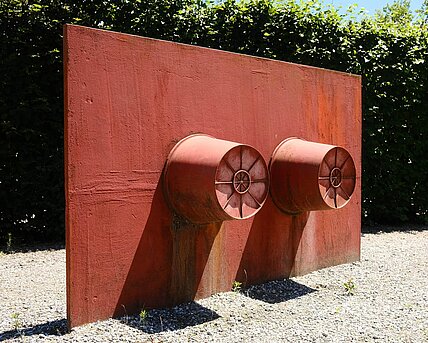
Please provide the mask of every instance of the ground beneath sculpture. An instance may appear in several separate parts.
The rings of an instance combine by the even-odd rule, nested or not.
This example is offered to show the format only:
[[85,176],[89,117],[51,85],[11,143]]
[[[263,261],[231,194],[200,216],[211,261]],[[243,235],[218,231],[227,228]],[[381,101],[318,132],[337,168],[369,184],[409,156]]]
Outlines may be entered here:
[[375,341],[428,342],[428,277],[428,227],[417,231],[362,234],[362,262],[328,268],[286,281],[277,281],[250,288],[239,293],[230,292],[218,294],[203,300],[179,306],[173,309],[150,311],[143,325],[137,316],[95,323],[74,329],[71,333],[66,333],[65,310],[65,251],[61,249],[0,255],[0,341],[10,341],[119,342],[178,342],[256,342],[299,341],[328,342]]

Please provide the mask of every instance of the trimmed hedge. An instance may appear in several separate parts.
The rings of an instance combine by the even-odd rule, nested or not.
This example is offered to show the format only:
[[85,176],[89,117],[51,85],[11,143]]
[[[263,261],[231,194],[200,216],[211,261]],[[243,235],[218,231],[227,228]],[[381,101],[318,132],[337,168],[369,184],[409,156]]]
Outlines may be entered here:
[[363,16],[358,19],[341,15],[332,7],[325,7],[318,1],[299,3],[292,1],[277,2],[256,0],[244,2],[226,1],[217,5],[195,0],[102,1],[98,0],[73,1],[65,0],[0,0],[0,76],[0,200],[0,244],[10,234],[30,240],[63,239],[64,225],[63,164],[62,23],[71,23],[199,45],[355,73],[363,75],[363,218],[366,223],[428,223],[428,144],[424,139],[428,138],[428,35],[426,21],[397,20],[391,13],[372,17]]

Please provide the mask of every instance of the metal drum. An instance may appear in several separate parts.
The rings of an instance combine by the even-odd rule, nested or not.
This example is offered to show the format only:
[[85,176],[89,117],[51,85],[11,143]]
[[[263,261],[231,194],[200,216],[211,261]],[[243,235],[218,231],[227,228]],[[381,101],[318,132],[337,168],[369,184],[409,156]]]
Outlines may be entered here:
[[173,148],[168,157],[164,174],[164,184],[166,196],[172,209],[180,216],[195,224],[200,224],[235,219],[246,219],[256,214],[263,205],[268,195],[269,183],[269,175],[267,166],[261,154],[251,146],[214,138],[208,135],[199,134],[186,137]]
[[277,207],[288,214],[296,214],[306,211],[337,209],[343,207],[349,202],[355,188],[356,178],[356,171],[354,162],[348,151],[341,147],[307,141],[297,138],[289,138],[280,143],[275,150],[271,158],[270,164],[271,186],[270,190],[272,198]]

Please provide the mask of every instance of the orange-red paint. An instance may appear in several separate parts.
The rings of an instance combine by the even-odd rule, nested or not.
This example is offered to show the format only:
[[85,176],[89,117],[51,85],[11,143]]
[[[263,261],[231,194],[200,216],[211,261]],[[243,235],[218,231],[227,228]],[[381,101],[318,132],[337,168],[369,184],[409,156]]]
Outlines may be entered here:
[[[323,267],[358,260],[360,251],[361,165],[361,82],[358,76],[282,62],[76,26],[66,26],[64,38],[65,54],[65,142],[67,257],[67,313],[70,327],[105,318],[138,311],[142,308],[163,307],[229,290],[235,279],[250,284],[306,273]],[[268,161],[276,147],[286,138],[296,136],[311,141],[341,146],[347,149],[354,159],[357,179],[352,200],[343,208],[331,211],[305,212],[295,216],[288,215],[278,209],[269,196],[262,208],[252,218],[203,224],[194,224],[178,220],[166,201],[163,182],[163,170],[169,153],[179,140],[193,133],[202,133],[221,139],[252,146]]]

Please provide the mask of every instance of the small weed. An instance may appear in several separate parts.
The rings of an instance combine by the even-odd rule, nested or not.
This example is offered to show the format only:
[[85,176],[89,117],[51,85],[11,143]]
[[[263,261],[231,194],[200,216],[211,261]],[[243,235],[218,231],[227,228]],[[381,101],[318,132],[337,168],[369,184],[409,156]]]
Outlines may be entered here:
[[232,292],[240,293],[239,292],[241,291],[242,287],[242,283],[238,281],[234,281],[232,285],[232,290],[231,288]]
[[413,308],[413,304],[410,303],[406,303],[402,306],[407,309],[412,309]]
[[16,312],[11,314],[12,324],[15,331],[18,331],[22,328],[23,324],[21,319],[20,318],[20,314]]
[[148,316],[148,310],[144,309],[141,309],[139,316],[140,322],[140,323],[144,323],[146,320]]
[[9,232],[8,235],[7,243],[6,247],[6,251],[9,252],[12,250],[12,233]]
[[352,279],[347,280],[349,281],[343,283],[343,287],[345,288],[345,291],[347,295],[353,295],[355,294],[356,286]]

